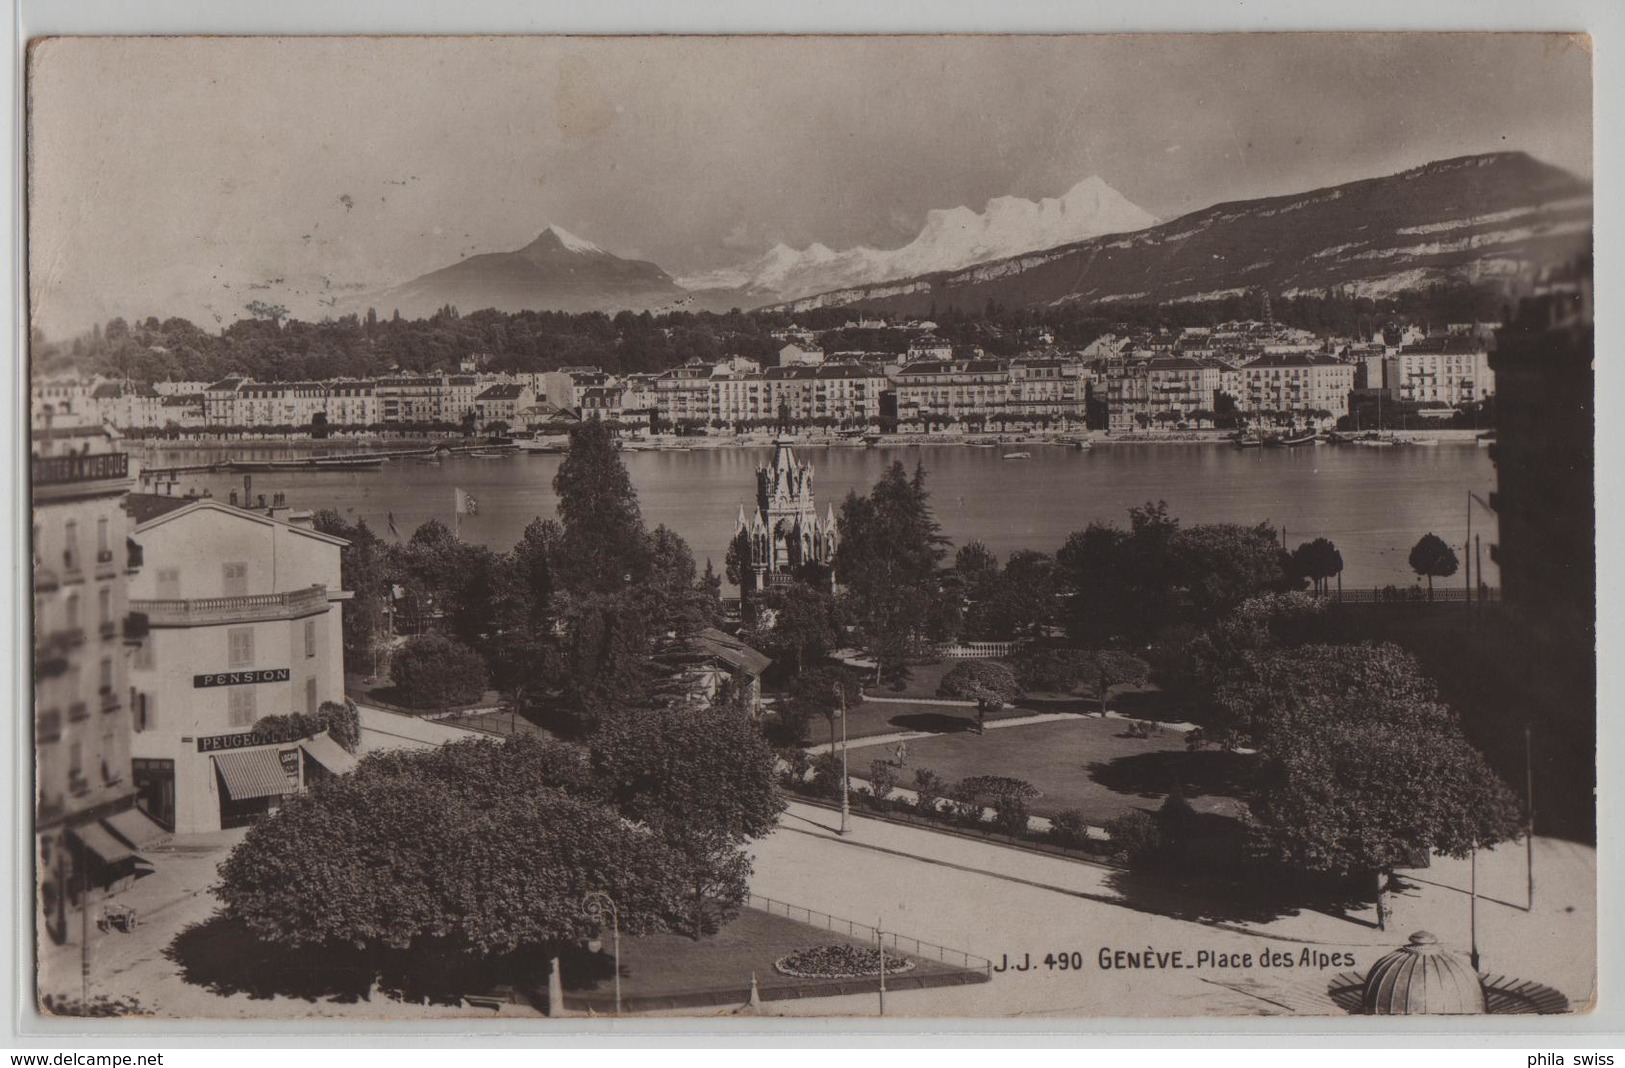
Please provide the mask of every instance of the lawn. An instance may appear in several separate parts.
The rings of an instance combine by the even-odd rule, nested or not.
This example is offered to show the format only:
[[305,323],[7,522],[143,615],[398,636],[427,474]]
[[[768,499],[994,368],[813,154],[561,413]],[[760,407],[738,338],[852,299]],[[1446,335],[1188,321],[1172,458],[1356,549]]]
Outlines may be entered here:
[[[847,734],[850,739],[912,731],[950,733],[974,730],[976,723],[976,708],[923,702],[919,703],[866,702],[848,712]],[[810,744],[827,748],[829,741],[829,723],[820,717],[814,721],[810,733]],[[990,721],[1032,715],[1034,710],[1013,706],[1007,706],[988,717]],[[838,738],[840,726],[837,721],[836,730]]]
[[[863,979],[815,980],[788,977],[774,970],[774,962],[795,950],[829,944],[873,945],[873,941],[840,933],[748,907],[718,932],[699,941],[673,932],[621,940],[622,1004],[630,1011],[647,1011],[691,1005],[744,1002],[754,973],[763,999],[828,995],[870,988]],[[608,944],[571,973],[571,961],[564,961],[561,972],[569,1008],[607,1012],[613,1009],[613,972]],[[981,980],[984,974],[906,952],[916,967],[887,981],[895,989]],[[582,970],[597,973],[583,982]]]
[[[1250,763],[1247,757],[1216,750],[1186,751],[1183,734],[1168,729],[1148,739],[1127,738],[1127,720],[1080,718],[990,730],[982,735],[970,733],[943,734],[908,742],[908,766],[900,772],[899,785],[910,786],[914,771],[927,767],[950,783],[974,775],[1000,775],[1027,780],[1043,793],[1033,804],[1035,814],[1050,816],[1067,809],[1079,809],[1093,826],[1133,808],[1156,810],[1176,781],[1197,810],[1237,815],[1240,804],[1235,801]],[[859,769],[883,752],[877,748],[855,748],[851,755]]]

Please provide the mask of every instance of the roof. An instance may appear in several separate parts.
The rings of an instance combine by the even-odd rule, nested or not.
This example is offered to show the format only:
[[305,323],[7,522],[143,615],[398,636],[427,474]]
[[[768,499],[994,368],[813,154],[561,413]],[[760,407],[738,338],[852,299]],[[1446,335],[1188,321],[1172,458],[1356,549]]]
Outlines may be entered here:
[[1481,339],[1473,336],[1452,336],[1431,337],[1403,346],[1400,353],[1439,354],[1471,354],[1486,353],[1486,348]]
[[715,628],[706,628],[689,639],[690,650],[697,654],[719,660],[738,670],[753,676],[760,676],[772,663],[771,659],[733,636]]
[[174,498],[183,502],[183,507],[160,511],[153,518],[137,524],[137,534],[203,510],[215,510],[234,518],[281,528],[289,532],[338,546],[347,546],[349,541],[316,530],[267,516],[258,512],[223,503],[213,498]]
[[478,395],[477,400],[516,400],[520,398],[526,387],[520,385],[504,384],[498,384],[490,387]]
[[231,377],[219,381],[206,387],[205,392],[234,391],[240,387],[245,380],[239,377]]
[[131,492],[125,496],[125,509],[138,526],[167,513],[186,506],[194,502],[195,498],[180,497],[169,495]]
[[1245,368],[1299,368],[1319,366],[1345,366],[1332,359],[1308,352],[1284,352],[1282,353],[1266,353],[1247,363]]
[[123,392],[119,383],[113,382],[102,382],[95,386],[91,393],[92,399],[115,399],[121,397]]
[[1204,369],[1206,365],[1196,359],[1187,357],[1159,357],[1149,361],[1147,365],[1148,369],[1153,371],[1170,370],[1199,370]]

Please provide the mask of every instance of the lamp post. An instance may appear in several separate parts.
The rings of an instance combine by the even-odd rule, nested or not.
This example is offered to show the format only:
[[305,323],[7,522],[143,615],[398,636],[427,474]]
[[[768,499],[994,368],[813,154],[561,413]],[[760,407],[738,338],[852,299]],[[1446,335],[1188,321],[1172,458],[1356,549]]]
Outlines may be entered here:
[[846,703],[844,689],[839,681],[834,686],[838,707],[838,713],[841,720],[841,818],[839,834],[846,835],[849,829],[849,788],[847,742],[847,726]]
[[606,892],[595,890],[587,893],[583,899],[583,905],[589,916],[601,926],[605,910],[609,912],[612,928],[612,950],[614,973],[614,993],[615,1015],[619,1016],[622,1010],[621,979],[619,960],[618,908]]

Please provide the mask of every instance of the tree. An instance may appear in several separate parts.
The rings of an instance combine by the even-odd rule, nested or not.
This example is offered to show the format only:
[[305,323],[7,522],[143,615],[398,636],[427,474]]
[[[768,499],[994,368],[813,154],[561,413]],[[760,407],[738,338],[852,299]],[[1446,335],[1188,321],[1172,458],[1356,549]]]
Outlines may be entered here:
[[647,579],[651,554],[636,494],[611,432],[601,421],[586,420],[571,430],[569,448],[553,481],[561,525],[558,574],[571,590],[609,594]]
[[836,666],[827,666],[806,671],[794,678],[780,703],[780,707],[788,710],[789,715],[810,718],[815,715],[825,718],[829,723],[831,753],[835,752],[835,719],[844,706],[847,710],[856,707],[862,700],[862,688],[852,672]]
[[486,670],[481,658],[471,649],[443,636],[430,633],[409,638],[393,655],[391,667],[394,689],[400,701],[409,707],[420,708],[444,707],[477,698],[486,686]]
[[1086,654],[1079,650],[1056,648],[1035,648],[1020,654],[1013,666],[1021,686],[1028,692],[1039,691],[1070,693],[1086,675],[1091,666]]
[[947,542],[930,510],[923,466],[917,466],[911,479],[900,462],[894,462],[865,498],[851,492],[841,506],[838,521],[840,538],[835,571],[844,588],[862,638],[884,670],[899,670],[917,641],[931,632],[942,598],[936,572]]
[[1094,680],[1102,716],[1106,715],[1108,695],[1114,686],[1142,683],[1149,676],[1149,665],[1139,657],[1123,651],[1106,649],[1086,653],[1082,659],[1083,676]]
[[1177,561],[1176,583],[1184,591],[1189,611],[1199,623],[1214,620],[1255,594],[1282,588],[1285,579],[1284,558],[1275,529],[1265,524],[1250,527],[1234,524],[1200,524],[1180,529],[1174,539],[1174,551]]
[[606,718],[589,741],[592,770],[608,801],[625,817],[651,828],[679,859],[678,880],[684,888],[689,931],[696,940],[715,923],[737,912],[751,865],[737,847],[772,830],[784,805],[774,787],[775,755],[749,720],[724,701],[699,709],[637,709]]
[[1519,826],[1518,802],[1451,721],[1446,725],[1427,715],[1396,717],[1399,722],[1327,719],[1294,719],[1275,733],[1265,759],[1258,799],[1252,807],[1263,843],[1277,860],[1302,870],[1375,876],[1379,927],[1387,927],[1385,888],[1392,869],[1432,850],[1458,857],[1514,836]]
[[1428,598],[1432,599],[1434,577],[1446,578],[1455,574],[1458,568],[1458,559],[1453,549],[1445,542],[1430,532],[1422,537],[1411,550],[1408,559],[1409,565],[1417,575],[1426,577],[1428,585]]
[[956,801],[966,802],[979,808],[993,809],[995,827],[1014,836],[1024,835],[1028,828],[1031,801],[1042,795],[1040,791],[1029,782],[1004,776],[984,775],[970,777],[960,782],[952,793]]
[[387,630],[392,593],[389,575],[388,548],[368,527],[364,520],[350,526],[335,510],[322,510],[315,513],[312,522],[317,531],[344,539],[348,543],[340,549],[341,582],[344,588],[353,592],[353,598],[345,607],[342,618],[343,642],[346,658],[353,668],[366,663],[368,672],[376,674],[376,651]]
[[[463,741],[432,750],[373,754],[349,775],[321,781],[305,794],[288,798],[275,814],[257,824],[220,867],[217,891],[227,913],[262,939],[295,947],[354,947],[369,951],[447,951],[480,960],[529,948],[549,951],[590,938],[597,927],[581,906],[583,892],[602,889],[617,902],[622,932],[647,933],[675,919],[683,862],[659,836],[627,822],[612,808],[569,792],[585,787],[571,750],[521,736],[504,742]],[[712,873],[745,888],[735,863]]]
[[990,660],[964,660],[944,674],[937,691],[941,697],[976,701],[978,713],[978,728],[986,716],[1021,696],[1023,690],[1013,670],[1005,664]]
[[1316,594],[1325,594],[1327,580],[1340,574],[1344,566],[1341,554],[1330,540],[1322,537],[1302,544],[1292,551],[1291,560],[1293,569],[1296,574],[1311,581]]
[[776,658],[792,662],[796,674],[802,674],[809,662],[823,659],[839,642],[835,599],[829,593],[811,586],[797,583],[768,593],[746,640]]

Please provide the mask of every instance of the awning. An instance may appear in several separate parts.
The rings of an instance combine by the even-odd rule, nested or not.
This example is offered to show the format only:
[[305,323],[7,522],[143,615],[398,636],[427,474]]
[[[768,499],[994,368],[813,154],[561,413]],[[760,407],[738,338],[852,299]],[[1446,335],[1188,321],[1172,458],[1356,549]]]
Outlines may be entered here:
[[170,833],[139,809],[131,808],[112,815],[102,821],[103,825],[117,837],[134,849],[141,849]]
[[308,756],[334,775],[345,775],[356,766],[356,759],[331,738],[329,734],[323,733],[300,743]]
[[253,749],[215,754],[212,758],[222,778],[229,797],[235,801],[280,796],[295,792],[296,788],[291,784],[274,749]]
[[135,853],[121,843],[99,823],[89,823],[71,828],[70,833],[79,840],[86,849],[97,857],[105,865],[110,867],[136,857]]

